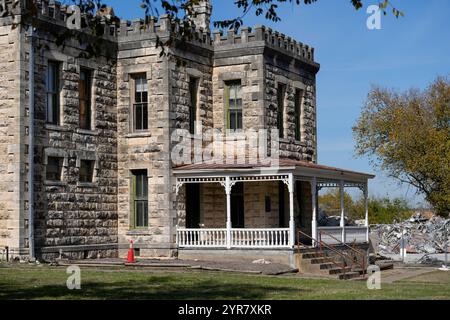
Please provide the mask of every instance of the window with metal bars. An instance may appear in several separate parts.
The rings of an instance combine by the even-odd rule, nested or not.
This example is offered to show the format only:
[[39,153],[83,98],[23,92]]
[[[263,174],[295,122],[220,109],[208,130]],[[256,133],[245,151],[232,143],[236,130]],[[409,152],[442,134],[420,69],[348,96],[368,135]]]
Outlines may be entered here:
[[195,134],[196,129],[195,128],[195,124],[197,116],[197,99],[198,93],[197,95],[199,80],[198,78],[191,77],[189,83],[190,104],[189,109],[189,126],[190,134]]
[[62,180],[62,176],[63,158],[61,157],[50,157],[50,155],[47,159],[46,172],[46,180],[53,181],[60,181]]
[[148,84],[147,79],[145,74],[135,75],[134,80],[133,107],[133,122],[132,127],[133,131],[141,131],[148,130]]
[[282,84],[278,84],[277,97],[278,106],[277,107],[277,122],[279,133],[279,137],[282,138],[284,137],[284,104],[286,89],[286,85]]
[[243,129],[243,114],[242,97],[242,93],[241,80],[231,81],[226,83],[225,92],[226,97],[225,98],[227,113],[227,129],[234,130],[239,130]]
[[147,170],[133,170],[132,173],[132,217],[131,226],[134,228],[143,228],[148,227],[148,181]]
[[301,123],[303,95],[302,90],[298,89],[296,89],[295,94],[295,138],[297,141],[301,141],[302,137],[301,136]]
[[83,183],[92,183],[93,181],[94,171],[95,165],[95,161],[91,160],[81,160],[80,162],[79,181]]
[[92,114],[91,105],[91,71],[87,69],[80,69],[79,88],[79,125],[81,129],[90,130],[92,129],[91,122],[91,112]]
[[59,110],[60,104],[59,100],[60,98],[59,75],[59,63],[54,61],[49,61],[47,66],[46,83],[46,95],[47,99],[46,108],[46,117],[47,123],[57,125],[59,124]]

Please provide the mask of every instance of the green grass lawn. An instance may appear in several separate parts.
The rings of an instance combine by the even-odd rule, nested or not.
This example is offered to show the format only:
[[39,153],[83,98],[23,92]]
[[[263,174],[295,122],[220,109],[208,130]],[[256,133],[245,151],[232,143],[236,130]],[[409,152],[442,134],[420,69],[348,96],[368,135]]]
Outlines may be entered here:
[[0,263],[0,299],[144,299],[148,300],[163,299],[450,299],[450,274],[437,272],[406,281],[390,284],[383,284],[381,290],[368,290],[364,281],[343,281],[319,279],[306,279],[293,275],[276,277],[272,276],[250,275],[231,273],[196,271],[159,271],[148,269],[136,270],[122,267],[88,268],[81,268],[81,290],[68,290],[66,286],[67,275],[64,267],[16,265],[11,267]]

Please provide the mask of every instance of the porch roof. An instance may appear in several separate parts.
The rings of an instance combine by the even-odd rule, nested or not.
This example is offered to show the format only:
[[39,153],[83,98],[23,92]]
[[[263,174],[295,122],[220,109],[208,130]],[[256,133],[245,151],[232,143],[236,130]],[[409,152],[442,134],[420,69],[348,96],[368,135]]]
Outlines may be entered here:
[[174,174],[178,176],[204,176],[241,175],[258,173],[263,174],[277,171],[280,173],[292,173],[298,176],[314,177],[333,180],[366,181],[375,177],[373,174],[364,173],[328,166],[308,162],[285,158],[280,158],[278,167],[274,167],[273,164],[263,164],[265,163],[253,164],[247,162],[244,164],[229,164],[201,163],[179,166],[174,168]]

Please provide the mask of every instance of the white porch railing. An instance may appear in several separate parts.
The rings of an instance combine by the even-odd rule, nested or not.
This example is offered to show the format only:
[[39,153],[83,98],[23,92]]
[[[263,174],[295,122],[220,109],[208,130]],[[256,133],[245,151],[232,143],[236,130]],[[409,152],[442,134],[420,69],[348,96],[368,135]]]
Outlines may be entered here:
[[344,238],[346,244],[355,243],[367,243],[367,227],[363,226],[346,226],[344,230],[344,237],[343,234],[343,227],[318,227],[318,234],[320,239],[327,244],[333,245],[336,244],[340,244]]
[[318,227],[318,240],[320,240],[330,245],[338,244],[341,243],[335,239],[337,239],[341,240],[342,238],[342,228],[340,227]]
[[354,242],[359,243],[363,243],[367,242],[367,227],[363,226],[347,226],[349,227],[345,227],[345,231],[346,243],[352,243]]
[[289,231],[288,227],[283,229],[231,229],[231,246],[239,248],[285,248],[289,247]]
[[226,229],[187,229],[177,228],[177,242],[178,246],[183,247],[227,247]]
[[[284,228],[282,229],[231,229],[230,248],[289,248],[289,237],[290,233],[288,228]],[[195,229],[177,228],[177,243],[179,247],[190,248],[209,248],[213,247],[220,248],[227,248],[227,229]]]

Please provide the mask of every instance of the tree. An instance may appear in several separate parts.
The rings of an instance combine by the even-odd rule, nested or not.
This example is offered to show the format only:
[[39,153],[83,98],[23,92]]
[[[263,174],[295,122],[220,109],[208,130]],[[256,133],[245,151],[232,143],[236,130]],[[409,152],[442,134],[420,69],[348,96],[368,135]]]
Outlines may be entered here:
[[[387,197],[369,197],[368,201],[369,219],[370,224],[389,224],[410,218],[413,213],[413,211],[407,200],[400,198],[391,199]],[[365,215],[365,205],[364,198],[362,195],[354,199],[349,193],[344,192],[344,201],[345,215],[353,220],[364,219]],[[340,215],[340,191],[336,188],[332,188],[319,197],[319,204],[320,208],[330,215]]]
[[365,103],[361,115],[353,129],[356,145],[356,155],[361,156],[367,156],[371,158],[371,163],[402,183],[407,183],[417,188],[418,192],[424,194],[427,200],[434,208],[437,214],[444,216],[449,215],[450,207],[450,82],[448,77],[439,77],[425,90],[412,89],[402,93],[378,87],[372,88]]
[[[330,215],[340,215],[340,190],[337,188],[331,188],[325,193],[319,197],[319,202],[320,208]],[[344,202],[345,214],[352,219],[358,219],[364,216],[364,211],[358,212],[355,209],[355,204],[350,194],[344,191]]]

